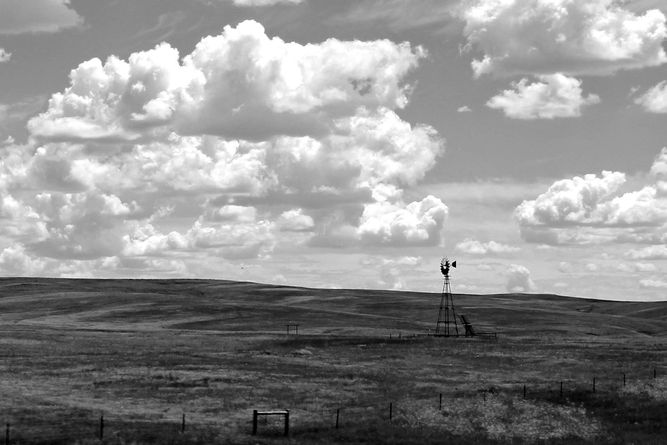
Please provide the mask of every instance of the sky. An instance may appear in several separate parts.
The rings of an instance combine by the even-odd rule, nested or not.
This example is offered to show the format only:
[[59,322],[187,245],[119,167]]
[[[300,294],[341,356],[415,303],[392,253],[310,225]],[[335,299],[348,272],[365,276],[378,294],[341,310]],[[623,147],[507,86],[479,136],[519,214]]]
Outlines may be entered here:
[[211,278],[330,288],[368,288],[440,292],[442,283],[438,265],[443,256],[458,261],[451,280],[454,293],[548,293],[611,300],[667,300],[667,2],[659,0],[126,0],[0,0],[0,276],[135,278]]

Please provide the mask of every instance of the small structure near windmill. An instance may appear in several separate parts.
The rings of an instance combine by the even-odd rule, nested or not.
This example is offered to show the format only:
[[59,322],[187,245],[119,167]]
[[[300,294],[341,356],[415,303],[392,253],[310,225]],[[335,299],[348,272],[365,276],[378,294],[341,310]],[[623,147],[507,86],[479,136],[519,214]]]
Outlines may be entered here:
[[447,258],[443,258],[440,263],[440,270],[443,276],[443,285],[438,316],[435,331],[435,336],[440,336],[447,337],[454,336],[459,337],[459,332],[457,318],[454,305],[453,297],[451,293],[450,280],[450,267],[456,268],[456,261],[450,262]]
[[494,340],[498,340],[498,334],[495,332],[483,332],[475,329],[471,323],[468,320],[465,315],[461,314],[460,317],[465,329],[465,337],[476,337],[484,339]]

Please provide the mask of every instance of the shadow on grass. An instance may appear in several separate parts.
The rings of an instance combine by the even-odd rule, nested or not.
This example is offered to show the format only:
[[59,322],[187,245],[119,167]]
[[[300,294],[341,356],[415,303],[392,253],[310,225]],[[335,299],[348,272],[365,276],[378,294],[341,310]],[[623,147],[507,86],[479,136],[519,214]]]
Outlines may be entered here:
[[559,392],[554,390],[537,392],[527,396],[531,399],[540,399],[555,404],[561,404],[580,407],[584,409],[603,424],[606,437],[597,443],[620,444],[634,443],[643,445],[647,444],[664,445],[667,441],[667,401],[657,400],[646,394],[632,394],[616,391],[602,391],[594,392],[589,388],[576,387],[572,390],[563,392],[562,397]]

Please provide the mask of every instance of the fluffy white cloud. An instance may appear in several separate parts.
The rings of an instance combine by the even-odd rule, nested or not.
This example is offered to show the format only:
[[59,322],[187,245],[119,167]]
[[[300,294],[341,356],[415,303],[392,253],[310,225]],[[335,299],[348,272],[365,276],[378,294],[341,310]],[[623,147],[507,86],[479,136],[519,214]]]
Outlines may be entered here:
[[363,243],[386,245],[438,245],[441,240],[441,234],[448,212],[447,206],[439,199],[430,195],[420,201],[405,205],[401,203],[377,202],[365,206],[358,229],[358,234]]
[[247,20],[234,28],[227,25],[221,35],[205,37],[197,44],[193,52],[180,61],[178,51],[164,42],[151,50],[131,54],[127,62],[112,55],[104,64],[97,58],[86,61],[70,73],[70,87],[50,98],[48,110],[29,122],[29,128],[36,137],[53,140],[132,140],[162,130],[175,128],[181,134],[214,134],[232,138],[260,140],[276,135],[317,135],[329,133],[333,119],[352,114],[359,107],[404,107],[407,102],[408,86],[401,83],[407,73],[414,68],[424,53],[421,48],[414,49],[407,43],[397,44],[387,40],[365,42],[330,39],[318,44],[303,45],[267,36],[261,24]]
[[656,265],[651,263],[644,263],[636,262],[638,263],[634,263],[634,266],[637,271],[642,272],[655,272],[657,269]]
[[419,48],[384,40],[370,42],[329,40],[305,45],[268,37],[259,23],[250,21],[226,28],[220,36],[203,38],[192,53],[182,58],[168,43],[130,55],[128,59],[89,60],[70,72],[70,86],[52,96],[45,111],[28,122],[33,136],[28,147],[7,146],[0,168],[0,191],[6,192],[0,205],[0,235],[19,243],[26,253],[49,261],[49,273],[80,276],[104,273],[169,274],[168,267],[197,274],[222,272],[209,266],[219,258],[226,272],[240,269],[231,265],[234,260],[269,259],[278,245],[291,247],[296,239],[318,238],[321,245],[342,247],[439,244],[448,207],[432,196],[409,203],[403,201],[404,188],[416,186],[443,151],[443,141],[433,127],[405,122],[394,110],[406,106],[410,89],[404,80],[425,53]]
[[122,237],[123,243],[123,249],[122,254],[129,257],[138,256],[156,255],[169,250],[175,250],[187,248],[189,244],[188,240],[180,233],[173,231],[165,235],[156,230],[154,226],[150,224],[147,224],[136,227],[132,234],[127,234]]
[[301,208],[287,210],[281,214],[277,221],[278,225],[282,231],[287,231],[300,232],[313,230],[315,225],[312,217],[306,214],[304,214]]
[[305,1],[303,0],[233,0],[233,3],[238,6],[267,6],[279,4],[299,4]]
[[622,69],[630,69],[661,65],[667,61],[663,43],[667,35],[665,16],[659,9],[652,9],[640,15],[625,8],[622,3],[612,0],[473,0],[463,4],[461,16],[465,23],[464,33],[467,38],[469,47],[482,51],[482,58],[473,61],[472,66],[476,76],[492,73],[500,75],[537,74],[560,72],[568,74],[610,74]]
[[635,100],[635,103],[640,105],[647,111],[653,113],[667,113],[667,81],[663,81],[648,90],[642,95]]
[[630,250],[627,254],[629,258],[637,260],[650,260],[667,259],[667,245],[661,244],[663,245],[655,245],[643,247],[644,248]]
[[0,63],[8,62],[11,59],[12,53],[8,52],[3,48],[0,47]]
[[34,204],[40,220],[45,226],[45,233],[39,238],[25,243],[35,253],[48,257],[88,259],[115,255],[121,251],[123,233],[126,229],[124,222],[129,215],[137,210],[136,203],[126,203],[116,196],[102,193],[74,193],[44,192],[37,195]]
[[491,108],[502,110],[507,117],[518,119],[547,119],[571,117],[580,117],[582,108],[600,102],[599,96],[592,94],[585,97],[582,94],[581,81],[558,73],[557,74],[537,76],[540,82],[528,83],[528,79],[524,78],[517,82],[512,83],[513,89],[506,90],[490,99],[486,105]]
[[625,173],[604,171],[600,177],[593,174],[589,174],[582,177],[577,176],[571,179],[560,180],[551,185],[547,191],[531,201],[524,201],[516,210],[516,216],[522,224],[538,225],[589,224],[605,224],[605,215],[599,211],[599,203],[608,202],[618,190],[626,182]]
[[535,290],[535,285],[531,278],[530,271],[524,266],[515,264],[511,264],[506,271],[506,288],[508,292],[530,292]]
[[665,242],[667,222],[667,195],[662,192],[661,178],[666,149],[656,159],[651,170],[651,176],[657,179],[657,183],[645,185],[639,190],[621,193],[621,188],[626,182],[625,173],[604,171],[600,176],[591,174],[557,181],[549,187],[547,191],[533,200],[524,201],[515,209],[515,216],[521,226],[522,236],[529,242],[543,242],[549,244],[603,242],[617,240],[655,243]]
[[662,224],[667,216],[667,209],[664,202],[658,200],[655,188],[648,186],[638,191],[626,193],[618,196],[612,196],[625,181],[625,175],[621,173],[604,171],[601,177],[594,175],[587,175],[566,180],[557,181],[548,190],[533,201],[524,201],[517,209],[516,214],[521,223],[529,225],[543,225],[562,226],[573,225],[610,226],[654,225]]
[[644,288],[665,289],[667,289],[667,281],[660,279],[643,279],[639,281],[640,288]]
[[30,32],[54,32],[82,24],[83,20],[70,6],[70,0],[0,0],[0,34],[16,34]]
[[122,242],[123,246],[122,254],[127,257],[142,256],[159,256],[180,251],[211,250],[218,256],[230,259],[244,259],[253,258],[270,253],[275,245],[274,224],[268,221],[244,221],[240,220],[223,222],[213,222],[204,217],[199,217],[185,234],[174,231],[164,234],[155,229],[153,225],[147,224],[136,227],[133,233],[123,236]]
[[41,274],[44,270],[46,262],[38,258],[34,258],[27,254],[22,246],[18,245],[5,248],[0,254],[0,271],[3,275],[14,276],[33,276]]
[[244,223],[254,222],[256,219],[257,212],[256,208],[248,206],[226,205],[216,209],[215,209],[205,214],[206,218],[211,221],[226,221]]
[[185,235],[193,249],[215,249],[222,257],[230,259],[240,259],[253,258],[270,253],[273,249],[275,244],[274,223],[267,221],[259,221],[253,224],[206,224],[199,219]]
[[500,243],[494,241],[490,241],[485,243],[471,238],[467,238],[456,245],[456,249],[464,253],[472,255],[483,255],[496,254],[513,253],[519,251],[519,248]]

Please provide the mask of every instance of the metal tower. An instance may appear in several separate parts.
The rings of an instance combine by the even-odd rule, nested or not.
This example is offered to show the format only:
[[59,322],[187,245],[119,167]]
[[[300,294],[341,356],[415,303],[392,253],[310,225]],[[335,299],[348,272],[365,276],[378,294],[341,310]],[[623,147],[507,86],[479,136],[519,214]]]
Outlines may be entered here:
[[450,270],[450,266],[456,268],[456,261],[454,261],[451,264],[447,258],[443,258],[440,264],[440,269],[444,279],[439,311],[435,332],[435,336],[443,336],[447,337],[452,336],[459,336],[458,324],[454,306],[453,298],[451,293],[449,272]]

